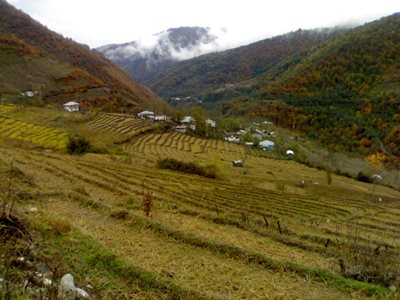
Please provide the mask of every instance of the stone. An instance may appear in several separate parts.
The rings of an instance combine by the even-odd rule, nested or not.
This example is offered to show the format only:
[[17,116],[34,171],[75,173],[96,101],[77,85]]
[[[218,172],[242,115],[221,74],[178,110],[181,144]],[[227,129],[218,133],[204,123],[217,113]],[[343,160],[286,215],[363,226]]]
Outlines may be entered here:
[[29,213],[37,213],[38,211],[39,210],[35,207],[30,207],[28,210]]
[[75,288],[75,294],[78,299],[90,299],[90,297],[88,293],[84,290],[79,288]]
[[64,275],[61,279],[59,287],[59,297],[62,299],[72,299],[70,300],[79,299],[90,299],[90,297],[88,293],[84,290],[79,288],[76,288],[74,283],[74,279],[72,275],[68,273]]

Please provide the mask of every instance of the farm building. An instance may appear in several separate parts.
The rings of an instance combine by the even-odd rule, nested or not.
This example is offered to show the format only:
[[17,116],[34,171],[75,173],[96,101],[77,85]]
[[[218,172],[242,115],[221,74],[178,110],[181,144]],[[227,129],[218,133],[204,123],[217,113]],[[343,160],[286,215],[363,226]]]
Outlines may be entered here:
[[213,128],[216,128],[216,122],[214,120],[208,119],[205,121],[206,125],[207,125]]
[[186,133],[187,129],[187,126],[185,125],[180,125],[175,127],[175,131],[183,133]]
[[154,121],[166,121],[168,119],[167,115],[155,115],[154,117]]
[[274,150],[275,144],[275,143],[269,140],[264,140],[260,142],[259,145],[262,149],[267,150]]
[[224,140],[235,143],[240,143],[240,136],[235,132],[226,132],[224,136]]
[[259,140],[262,140],[263,139],[265,135],[263,131],[259,130],[255,129],[257,130],[254,130],[251,134],[251,136]]
[[72,101],[65,103],[63,106],[65,110],[71,112],[75,112],[80,110],[80,104],[76,102]]
[[150,111],[143,111],[137,114],[141,119],[148,120],[154,120],[154,112]]
[[187,125],[195,122],[195,119],[193,117],[189,116],[185,116],[181,121],[181,123]]

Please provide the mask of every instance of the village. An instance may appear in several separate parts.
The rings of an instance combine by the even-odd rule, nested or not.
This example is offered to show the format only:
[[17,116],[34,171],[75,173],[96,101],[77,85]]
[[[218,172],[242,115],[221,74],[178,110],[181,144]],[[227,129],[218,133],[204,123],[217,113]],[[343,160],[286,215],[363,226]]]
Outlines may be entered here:
[[[273,129],[273,122],[266,120],[260,123],[252,122],[248,128],[236,130],[232,132],[224,130],[222,138],[226,141],[231,143],[244,145],[246,147],[252,147],[267,151],[276,151],[276,133]],[[196,134],[196,119],[190,115],[185,116],[182,118],[173,120],[173,118],[165,114],[157,114],[151,110],[145,110],[135,114],[139,118],[151,122],[169,122],[174,124],[174,131],[186,134]],[[63,105],[64,109],[69,112],[76,112],[80,111],[80,103],[71,100]],[[207,117],[204,121],[205,127],[214,130],[217,128],[217,122]],[[292,157],[296,153],[291,149],[287,149],[284,154],[288,157]],[[242,166],[242,160],[238,160],[232,165],[237,166]]]

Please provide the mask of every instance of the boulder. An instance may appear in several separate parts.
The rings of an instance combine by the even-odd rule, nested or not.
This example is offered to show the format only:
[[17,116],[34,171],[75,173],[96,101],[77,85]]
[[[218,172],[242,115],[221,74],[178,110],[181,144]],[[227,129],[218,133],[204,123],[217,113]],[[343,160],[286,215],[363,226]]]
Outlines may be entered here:
[[90,299],[89,295],[85,290],[78,288],[75,287],[74,280],[73,276],[70,274],[65,274],[61,279],[59,287],[59,298],[68,300],[81,299]]

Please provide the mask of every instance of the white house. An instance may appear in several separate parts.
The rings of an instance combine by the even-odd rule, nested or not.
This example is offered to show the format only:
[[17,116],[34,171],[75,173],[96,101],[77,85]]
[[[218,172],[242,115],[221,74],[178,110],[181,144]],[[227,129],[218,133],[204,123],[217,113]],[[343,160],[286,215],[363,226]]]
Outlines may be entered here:
[[75,112],[80,110],[80,104],[76,102],[72,101],[68,102],[63,105],[65,110],[71,112]]
[[180,125],[175,127],[175,131],[183,133],[186,133],[187,129],[187,126],[185,125]]
[[213,128],[216,128],[216,122],[214,120],[208,119],[205,121],[206,125],[207,125]]
[[150,120],[154,120],[154,112],[150,111],[143,111],[137,114],[141,119]]
[[240,143],[240,137],[235,133],[226,133],[224,139],[229,142],[236,143]]
[[195,119],[193,117],[189,116],[185,116],[181,121],[181,123],[187,125],[195,122]]
[[275,143],[269,140],[264,140],[260,142],[259,145],[262,149],[267,150],[274,150],[275,144]]
[[167,115],[155,115],[154,117],[154,121],[166,121],[167,119]]

